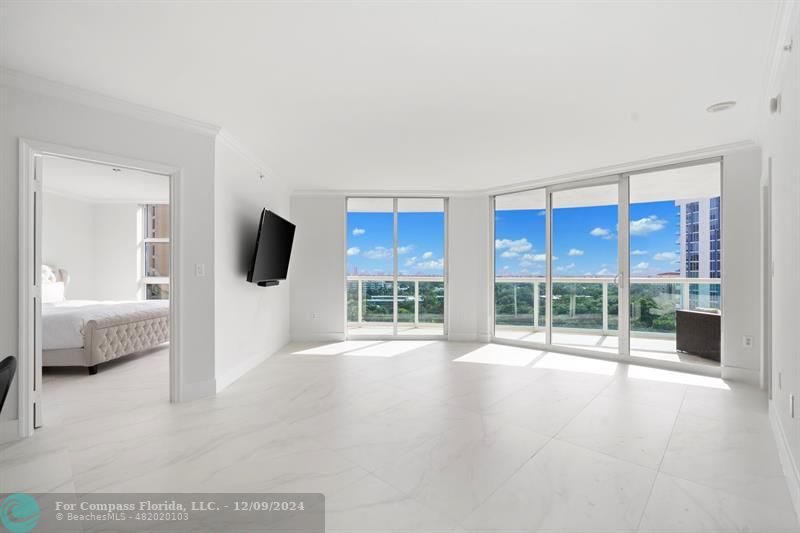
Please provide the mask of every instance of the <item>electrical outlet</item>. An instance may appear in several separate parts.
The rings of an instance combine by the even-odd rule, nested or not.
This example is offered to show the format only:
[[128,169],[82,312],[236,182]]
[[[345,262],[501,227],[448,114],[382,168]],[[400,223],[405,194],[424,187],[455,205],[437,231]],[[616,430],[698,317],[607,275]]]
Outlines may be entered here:
[[206,276],[205,275],[205,265],[201,263],[197,263],[199,264],[195,264],[195,276],[200,277]]
[[752,336],[743,336],[742,339],[743,346],[748,348],[753,346],[753,340]]
[[313,312],[311,316],[312,318],[312,320],[318,320],[319,316],[320,315],[316,312]]

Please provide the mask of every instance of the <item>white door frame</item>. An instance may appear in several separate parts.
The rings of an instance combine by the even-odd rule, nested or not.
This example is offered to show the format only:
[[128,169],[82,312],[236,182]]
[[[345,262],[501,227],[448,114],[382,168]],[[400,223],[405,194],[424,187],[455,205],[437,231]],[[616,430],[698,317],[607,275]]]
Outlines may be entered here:
[[18,386],[19,438],[32,436],[34,428],[34,399],[38,393],[34,392],[36,336],[35,332],[36,322],[39,318],[33,298],[38,295],[39,287],[41,255],[41,240],[35,239],[36,215],[33,204],[35,191],[41,190],[41,180],[37,184],[35,173],[37,157],[52,156],[72,159],[159,174],[168,177],[170,181],[170,306],[169,314],[170,330],[170,401],[174,403],[182,399],[181,377],[182,363],[182,353],[180,348],[179,307],[181,289],[180,280],[180,252],[181,246],[179,221],[180,205],[181,169],[167,165],[35,140],[20,138],[19,143],[19,311]]

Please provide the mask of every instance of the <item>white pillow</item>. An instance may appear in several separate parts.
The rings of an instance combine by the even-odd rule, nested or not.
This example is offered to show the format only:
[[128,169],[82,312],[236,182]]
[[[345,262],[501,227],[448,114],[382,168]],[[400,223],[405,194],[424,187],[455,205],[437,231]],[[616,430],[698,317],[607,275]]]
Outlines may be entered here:
[[53,283],[57,281],[57,277],[55,271],[50,266],[42,264],[41,269],[42,283],[45,284],[49,283]]
[[41,284],[42,290],[42,303],[48,303],[61,302],[65,300],[65,286],[64,282],[51,282]]

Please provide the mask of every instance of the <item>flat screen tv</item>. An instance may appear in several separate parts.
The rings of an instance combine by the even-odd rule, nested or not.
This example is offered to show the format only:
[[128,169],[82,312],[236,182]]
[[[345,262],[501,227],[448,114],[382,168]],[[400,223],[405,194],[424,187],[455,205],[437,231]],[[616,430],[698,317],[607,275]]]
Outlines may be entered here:
[[280,280],[286,280],[295,230],[295,225],[266,209],[263,209],[261,216],[251,268],[247,275],[247,281],[266,287],[278,285]]

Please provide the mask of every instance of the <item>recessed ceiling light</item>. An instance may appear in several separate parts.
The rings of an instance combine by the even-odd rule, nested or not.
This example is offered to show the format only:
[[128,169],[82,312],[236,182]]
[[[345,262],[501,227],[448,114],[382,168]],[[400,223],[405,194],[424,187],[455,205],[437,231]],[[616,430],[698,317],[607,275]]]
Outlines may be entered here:
[[112,167],[112,171],[115,172],[121,172],[121,169],[119,168],[114,167],[113,169]]
[[706,110],[710,113],[714,113],[724,111],[735,107],[736,103],[735,101],[724,101],[720,102],[710,105]]

